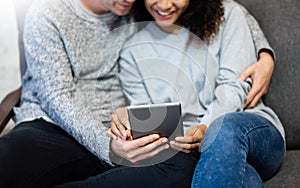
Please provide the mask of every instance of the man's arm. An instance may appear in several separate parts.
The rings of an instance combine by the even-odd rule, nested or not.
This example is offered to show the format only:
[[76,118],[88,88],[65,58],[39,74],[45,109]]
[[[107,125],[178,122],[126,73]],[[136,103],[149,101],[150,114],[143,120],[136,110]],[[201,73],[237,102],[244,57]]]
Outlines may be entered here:
[[262,52],[266,52],[270,54],[274,59],[275,55],[274,51],[271,47],[264,34],[256,19],[244,8],[246,7],[241,6],[243,12],[244,12],[247,23],[250,29],[250,30],[253,40],[257,54],[258,55]]
[[50,1],[36,1],[27,15],[24,33],[24,39],[25,51],[29,70],[32,76],[30,80],[35,82],[28,86],[33,91],[35,91],[40,106],[53,122],[71,135],[81,144],[100,159],[108,163],[112,163],[109,159],[109,148],[110,138],[106,133],[107,128],[102,124],[101,117],[95,116],[91,110],[86,107],[90,99],[86,99],[81,92],[76,86],[70,63],[68,54],[65,49],[58,27],[55,27],[57,23],[52,22],[52,18],[50,12],[44,13],[45,9]]
[[251,32],[252,37],[255,47],[258,59],[256,63],[248,67],[238,78],[242,80],[246,80],[249,76],[252,80],[252,86],[250,91],[247,96],[247,100],[244,105],[245,108],[254,108],[263,95],[267,93],[268,89],[270,83],[274,68],[274,62],[275,54],[269,43],[266,38],[258,23],[252,15],[242,6],[241,7],[245,16],[246,20]]

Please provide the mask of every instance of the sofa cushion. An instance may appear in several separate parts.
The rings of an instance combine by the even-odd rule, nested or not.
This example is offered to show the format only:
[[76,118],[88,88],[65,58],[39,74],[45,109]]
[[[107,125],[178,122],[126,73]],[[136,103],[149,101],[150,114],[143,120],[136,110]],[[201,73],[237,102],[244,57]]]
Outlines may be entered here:
[[277,113],[283,124],[286,131],[287,149],[300,149],[300,102],[299,97],[300,89],[299,85],[300,81],[300,20],[300,0],[238,0],[236,1],[245,6],[248,10],[258,21],[271,45],[274,49],[276,54],[276,64],[274,73],[268,94],[265,98],[265,103],[273,109]]
[[289,150],[281,167],[277,174],[271,179],[264,183],[265,187],[268,188],[281,188],[285,187],[292,188],[299,188],[300,186],[300,164],[299,160],[300,156],[300,150]]

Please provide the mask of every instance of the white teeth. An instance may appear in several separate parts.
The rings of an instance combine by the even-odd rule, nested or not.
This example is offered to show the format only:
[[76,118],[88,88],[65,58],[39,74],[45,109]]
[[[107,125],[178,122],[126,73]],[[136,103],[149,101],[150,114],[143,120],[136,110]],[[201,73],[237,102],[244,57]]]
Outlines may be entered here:
[[171,14],[171,12],[167,12],[157,11],[160,15],[164,16],[168,16],[167,15]]

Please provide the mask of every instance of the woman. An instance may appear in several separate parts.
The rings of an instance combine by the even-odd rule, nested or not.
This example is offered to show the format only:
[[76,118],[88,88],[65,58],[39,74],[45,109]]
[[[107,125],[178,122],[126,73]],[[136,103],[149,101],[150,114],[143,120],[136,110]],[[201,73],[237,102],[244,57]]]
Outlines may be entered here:
[[[260,101],[256,107],[249,109],[244,109],[244,103],[251,85],[251,80],[245,82],[238,79],[239,74],[256,59],[254,46],[249,27],[245,19],[243,9],[236,3],[230,0],[223,1],[217,0],[210,1],[182,0],[177,1],[145,0],[145,7],[141,2],[137,2],[134,7],[136,19],[140,21],[147,21],[155,19],[156,23],[148,23],[127,42],[122,52],[120,61],[121,69],[120,77],[125,93],[131,104],[159,103],[181,101],[185,132],[185,137],[179,137],[169,143],[173,149],[186,153],[190,153],[201,146],[201,157],[198,163],[194,174],[192,187],[263,187],[262,181],[266,180],[274,174],[281,164],[285,151],[284,131],[280,121],[274,112]],[[131,139],[131,134],[121,125],[122,117],[114,115],[110,133],[115,138]],[[194,34],[190,34],[185,28],[189,30]]]

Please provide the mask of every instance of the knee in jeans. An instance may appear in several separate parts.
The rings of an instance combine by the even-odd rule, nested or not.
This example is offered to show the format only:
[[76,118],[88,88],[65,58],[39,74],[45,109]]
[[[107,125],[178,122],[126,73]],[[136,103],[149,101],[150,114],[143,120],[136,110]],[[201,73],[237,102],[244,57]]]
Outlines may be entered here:
[[242,135],[241,131],[241,127],[237,121],[233,118],[234,114],[227,114],[227,115],[217,118],[216,120],[212,122],[207,131],[205,135],[205,138],[203,144],[204,145],[208,144],[209,146],[213,141],[214,143],[215,138],[218,137],[218,141],[226,143],[231,142],[232,142],[237,139]]
[[227,136],[225,135],[229,134],[231,135],[234,134],[238,131],[240,127],[239,122],[235,119],[235,115],[234,113],[230,113],[216,119],[216,120],[212,122],[209,128],[212,129],[218,130],[218,134],[226,134],[223,136]]

